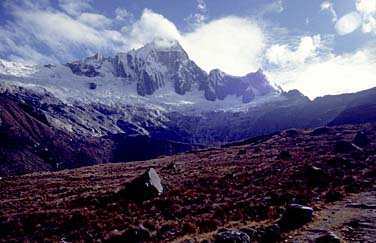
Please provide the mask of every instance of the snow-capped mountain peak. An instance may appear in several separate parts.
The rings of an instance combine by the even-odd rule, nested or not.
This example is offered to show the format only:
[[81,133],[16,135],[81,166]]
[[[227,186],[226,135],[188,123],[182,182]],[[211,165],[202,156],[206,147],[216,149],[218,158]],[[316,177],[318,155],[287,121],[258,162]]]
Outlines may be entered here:
[[147,53],[145,54],[152,52],[179,52],[184,55],[188,58],[188,56],[183,48],[177,40],[160,38],[156,38],[151,42],[148,43],[142,47],[136,50],[132,50],[141,53]]
[[197,104],[194,109],[198,109],[214,107],[222,109],[228,106],[232,108],[243,103],[258,104],[257,98],[267,101],[271,97],[279,97],[279,91],[270,85],[262,70],[240,77],[229,75],[218,69],[213,70],[208,74],[192,61],[179,43],[174,40],[157,39],[143,47],[124,53],[119,53],[113,57],[105,57],[100,54],[62,65],[31,66],[1,62],[0,71],[8,75],[4,82],[11,82],[20,85],[48,91],[64,101],[100,102],[112,104],[131,104],[140,103],[144,105],[156,105],[164,108],[168,106],[181,106],[188,107]]
[[153,94],[156,90],[164,87],[174,89],[177,93],[182,95],[189,91],[191,91],[193,86],[196,86],[205,81],[207,74],[192,61],[189,58],[187,54],[177,41],[171,40],[156,39],[152,42],[147,44],[143,47],[126,53],[120,53],[115,56],[113,63],[114,64],[115,76],[124,78],[130,81],[137,81],[137,90],[139,94],[143,96]]

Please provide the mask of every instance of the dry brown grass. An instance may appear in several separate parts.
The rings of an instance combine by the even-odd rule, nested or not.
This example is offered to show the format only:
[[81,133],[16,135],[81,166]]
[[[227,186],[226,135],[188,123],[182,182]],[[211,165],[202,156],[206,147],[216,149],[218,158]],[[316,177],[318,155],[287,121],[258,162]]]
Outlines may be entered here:
[[[58,242],[63,238],[68,242],[90,242],[103,241],[108,233],[116,229],[122,231],[133,225],[142,225],[151,232],[151,242],[182,242],[185,238],[197,242],[213,239],[213,235],[219,227],[238,228],[247,225],[255,225],[261,227],[276,220],[287,204],[294,202],[312,206],[319,206],[325,203],[325,195],[330,189],[343,195],[349,192],[371,190],[375,182],[375,161],[376,143],[362,150],[339,155],[334,153],[333,148],[337,140],[352,141],[357,131],[366,131],[372,140],[376,140],[376,124],[334,127],[332,133],[315,136],[310,135],[311,130],[300,130],[292,135],[286,132],[273,136],[258,144],[249,144],[236,147],[210,149],[140,162],[108,164],[50,173],[36,173],[18,177],[3,178],[0,182],[0,242]],[[138,203],[114,196],[128,182],[144,172],[150,166],[155,167],[167,186],[167,192],[158,198]],[[305,174],[305,168],[312,165],[322,168],[324,175],[318,180]],[[348,164],[339,165],[327,161],[338,156],[344,157]],[[277,158],[282,151],[288,151],[292,158]],[[171,162],[175,163],[176,169],[165,169]]]

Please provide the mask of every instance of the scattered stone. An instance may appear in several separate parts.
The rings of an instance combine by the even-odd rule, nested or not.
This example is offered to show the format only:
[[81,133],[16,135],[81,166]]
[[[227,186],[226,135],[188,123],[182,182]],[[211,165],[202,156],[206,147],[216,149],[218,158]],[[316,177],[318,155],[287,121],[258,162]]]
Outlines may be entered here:
[[94,90],[97,88],[97,84],[93,82],[90,82],[89,85],[89,89]]
[[119,231],[116,229],[108,233],[105,237],[105,242],[108,243],[115,243],[119,242],[120,243],[121,241],[121,237],[124,232],[125,231]]
[[287,207],[286,211],[283,215],[282,219],[279,222],[279,224],[283,230],[298,228],[302,226],[307,223],[311,222],[312,221],[313,213],[313,209],[309,207],[298,204],[292,204],[288,207]]
[[261,240],[261,242],[270,243],[276,242],[280,241],[281,235],[281,229],[279,225],[277,223],[266,228],[263,236]]
[[182,229],[184,233],[191,234],[196,233],[196,229],[195,225],[194,225],[191,223],[186,223],[184,224]]
[[215,243],[250,243],[251,241],[250,237],[245,233],[243,232],[228,230],[224,230],[226,231],[218,232],[215,238]]
[[319,177],[320,178],[326,175],[324,171],[320,168],[312,165],[306,165],[304,169],[304,173],[306,177],[307,176],[310,177],[315,178]]
[[365,132],[358,132],[354,139],[354,144],[360,147],[365,147],[370,145],[371,144],[371,140],[367,135]]
[[332,190],[328,191],[325,195],[325,198],[326,202],[333,202],[341,200],[343,197],[343,195],[339,192]]
[[334,157],[330,159],[329,159],[327,163],[332,166],[340,167],[344,166],[348,166],[352,163],[346,159],[342,157]]
[[348,176],[344,178],[343,181],[343,185],[351,185],[355,183],[356,183],[356,179],[352,176]]
[[322,135],[329,134],[333,131],[331,128],[327,127],[321,127],[316,129],[309,134],[312,136],[318,136]]
[[290,153],[286,151],[284,151],[280,152],[277,156],[277,159],[283,160],[287,159],[291,159],[292,157]]
[[244,149],[242,149],[238,151],[237,155],[245,155],[246,154],[246,150]]
[[121,240],[122,238],[123,242],[135,243],[139,243],[147,241],[150,239],[150,232],[146,229],[144,227],[138,226],[140,227],[134,227],[135,226],[128,228],[121,236]]
[[171,164],[170,162],[166,168],[168,170],[176,170],[176,168],[177,168],[175,163],[171,162]]
[[139,201],[147,200],[148,199],[153,198],[162,194],[164,189],[161,183],[161,180],[154,168],[149,168],[144,174],[130,182],[122,192],[127,198]]
[[339,237],[332,232],[330,232],[325,235],[319,237],[314,241],[317,243],[340,243],[341,241]]
[[242,232],[248,235],[250,238],[252,240],[256,238],[259,232],[256,229],[248,227],[246,227],[241,229],[240,228],[240,232]]
[[350,142],[346,141],[338,141],[335,146],[334,149],[335,152],[338,153],[348,153],[354,151],[358,149],[355,145]]
[[254,147],[254,153],[258,153],[262,151],[263,150],[259,147]]

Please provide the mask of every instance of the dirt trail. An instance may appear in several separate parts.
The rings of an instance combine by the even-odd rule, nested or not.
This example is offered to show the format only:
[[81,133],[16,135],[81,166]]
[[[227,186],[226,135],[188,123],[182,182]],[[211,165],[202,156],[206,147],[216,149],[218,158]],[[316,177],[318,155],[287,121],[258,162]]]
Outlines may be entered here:
[[372,192],[365,192],[357,194],[352,194],[343,201],[339,201],[329,205],[323,206],[321,210],[315,213],[315,218],[313,222],[298,230],[290,232],[286,242],[315,242],[315,239],[329,231],[333,232],[343,240],[343,242],[352,243],[376,243],[376,191]]

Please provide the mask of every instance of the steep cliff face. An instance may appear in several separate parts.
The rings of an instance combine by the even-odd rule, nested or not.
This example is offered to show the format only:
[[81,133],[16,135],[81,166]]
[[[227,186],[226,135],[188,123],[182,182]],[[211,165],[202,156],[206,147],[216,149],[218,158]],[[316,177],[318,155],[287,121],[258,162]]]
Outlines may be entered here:
[[235,95],[241,98],[241,102],[246,103],[250,102],[257,96],[262,96],[274,92],[278,92],[269,82],[261,70],[239,77],[228,75],[218,69],[211,71],[209,75],[192,61],[182,47],[177,41],[156,39],[152,42],[147,44],[141,48],[124,53],[119,53],[113,57],[105,58],[98,54],[86,59],[66,64],[74,74],[92,78],[111,77],[120,78],[129,84],[136,84],[136,90],[138,95],[142,96],[153,95],[155,91],[162,89],[171,90],[180,95],[184,95],[188,92],[193,91],[202,91],[205,98],[210,101],[223,100],[230,95]]
[[97,70],[101,68],[104,62],[107,62],[111,60],[110,58],[106,59],[102,55],[98,54],[94,55],[94,56],[86,58],[83,60],[76,61],[71,63],[68,63],[67,66],[71,69],[74,74],[79,75],[83,75],[87,77],[96,77],[101,73]]
[[229,95],[235,95],[242,98],[242,103],[248,103],[252,101],[256,96],[263,96],[273,92],[277,92],[275,88],[269,83],[266,77],[263,73],[261,69],[254,73],[250,73],[243,77],[239,77],[228,75],[218,69],[210,71],[207,81],[205,89],[205,96],[207,100],[215,101],[216,99],[223,100]]
[[187,54],[177,41],[169,41],[155,40],[154,42],[150,43],[139,49],[131,51],[127,53],[121,53],[115,56],[113,64],[115,72],[114,71],[115,76],[124,78],[130,81],[137,81],[137,93],[143,96],[148,95],[152,95],[157,89],[165,87],[174,89],[176,93],[183,95],[188,91],[191,91],[196,83],[199,87],[206,79],[207,74],[192,61],[189,58]]

